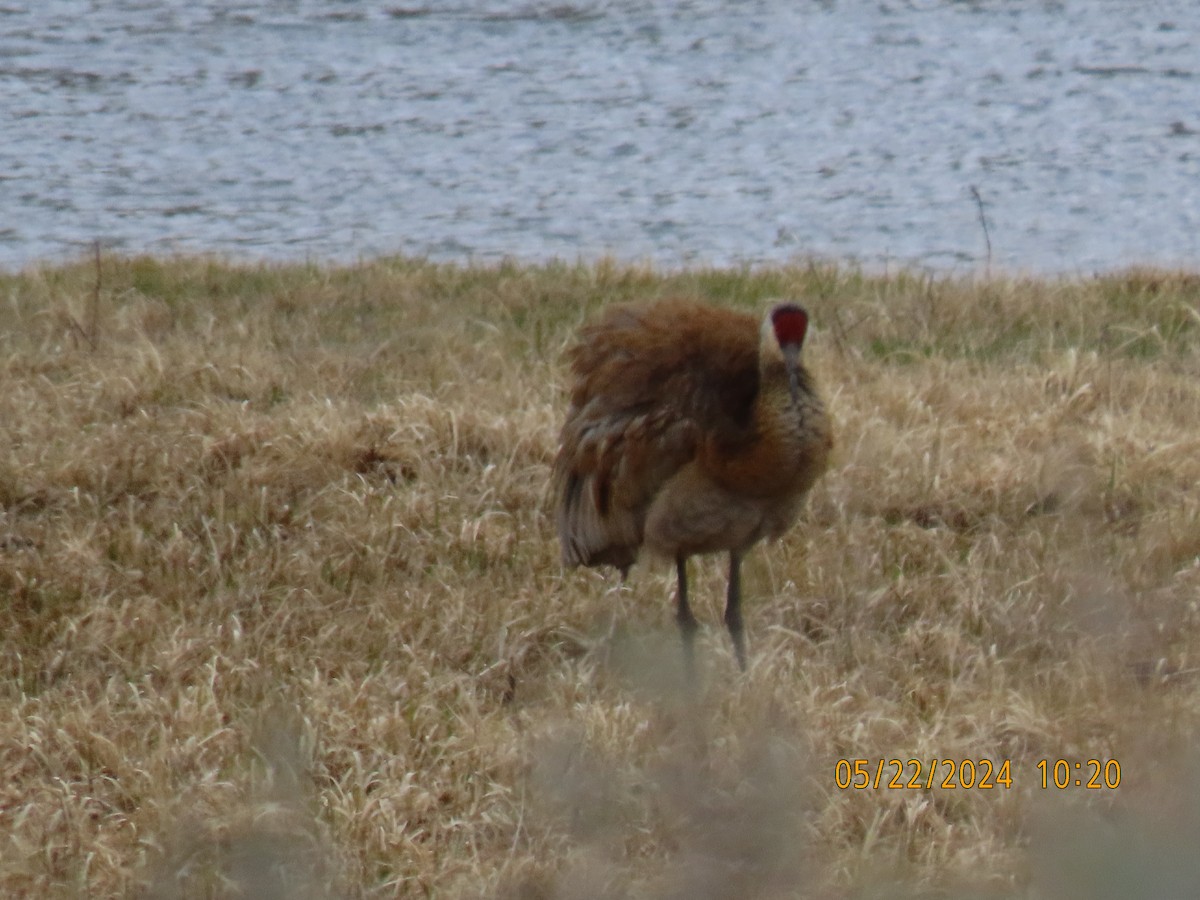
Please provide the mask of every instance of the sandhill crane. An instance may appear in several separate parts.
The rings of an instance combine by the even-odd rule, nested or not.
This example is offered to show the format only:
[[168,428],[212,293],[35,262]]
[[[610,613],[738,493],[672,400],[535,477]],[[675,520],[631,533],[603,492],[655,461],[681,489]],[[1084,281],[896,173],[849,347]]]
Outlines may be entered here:
[[554,472],[558,531],[565,565],[615,565],[624,579],[642,547],[674,561],[677,574],[676,619],[681,632],[688,677],[693,675],[693,640],[698,624],[689,605],[686,564],[691,555],[727,551],[730,557],[725,620],[740,668],[746,667],[739,569],[742,557],[760,538],[781,536],[793,523],[805,494],[825,470],[832,445],[830,424],[811,378],[799,359],[809,320],[804,309],[787,301],[773,304],[761,322],[749,315],[675,298],[646,308],[616,306],[584,329],[568,356],[574,380]]

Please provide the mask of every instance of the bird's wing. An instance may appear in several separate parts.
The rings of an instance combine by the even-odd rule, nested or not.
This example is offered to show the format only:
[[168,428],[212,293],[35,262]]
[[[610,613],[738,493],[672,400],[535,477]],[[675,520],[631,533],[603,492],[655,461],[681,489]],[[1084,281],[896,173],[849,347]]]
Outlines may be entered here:
[[681,301],[666,301],[649,308],[616,307],[583,330],[569,357],[574,381],[560,452],[555,464],[555,483],[559,499],[558,522],[565,563],[590,565],[608,563],[627,570],[641,544],[645,510],[664,482],[695,457],[702,440],[725,440],[747,428],[758,385],[758,327],[753,317]]
[[704,306],[684,300],[667,300],[649,308],[616,307],[581,332],[579,341],[569,355],[575,379],[571,403],[578,407],[593,401],[602,401],[605,412],[649,408],[692,419],[705,429],[723,429],[746,423],[758,389],[758,322],[747,314]]

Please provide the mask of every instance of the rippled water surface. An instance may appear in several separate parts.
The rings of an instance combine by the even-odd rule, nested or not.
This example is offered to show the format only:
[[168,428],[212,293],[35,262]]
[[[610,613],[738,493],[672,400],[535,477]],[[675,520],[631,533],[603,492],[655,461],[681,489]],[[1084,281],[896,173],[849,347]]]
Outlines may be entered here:
[[605,254],[668,265],[779,261],[812,255],[967,271],[987,264],[987,245],[972,187],[983,201],[994,268],[1072,273],[1135,263],[1195,264],[1200,245],[1200,5],[1188,0],[994,0],[990,2],[758,0],[393,0],[389,3],[276,0],[153,2],[149,0],[0,0],[0,267],[76,255],[95,240],[127,252],[210,251],[248,258],[345,260],[397,252],[454,260],[592,258]]

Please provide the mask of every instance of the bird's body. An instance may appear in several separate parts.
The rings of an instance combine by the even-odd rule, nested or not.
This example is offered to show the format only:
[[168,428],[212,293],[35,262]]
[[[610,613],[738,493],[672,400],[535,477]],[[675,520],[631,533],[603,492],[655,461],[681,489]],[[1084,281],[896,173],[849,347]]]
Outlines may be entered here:
[[695,554],[729,551],[731,566],[726,618],[740,662],[744,666],[738,570],[741,556],[760,539],[779,537],[795,522],[803,497],[826,467],[832,443],[828,418],[798,355],[807,329],[807,314],[794,304],[775,304],[761,324],[752,316],[683,300],[664,301],[648,308],[615,307],[584,329],[569,356],[574,383],[555,468],[559,534],[566,565],[612,565],[626,573],[642,548],[676,561],[679,576],[678,617],[688,654],[696,624],[687,602],[686,559]]

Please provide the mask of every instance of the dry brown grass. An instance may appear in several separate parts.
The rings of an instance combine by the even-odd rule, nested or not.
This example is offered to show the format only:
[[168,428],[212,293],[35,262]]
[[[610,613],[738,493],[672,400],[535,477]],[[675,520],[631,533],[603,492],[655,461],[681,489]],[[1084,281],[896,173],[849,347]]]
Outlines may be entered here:
[[[91,262],[0,276],[0,690],[0,892],[10,896],[657,898],[946,895],[1130,896],[1199,889],[1200,788],[1191,774],[1200,715],[1200,276],[1151,270],[1076,281],[885,279],[827,266],[666,274],[614,265],[464,268],[398,260],[348,267],[239,267],[202,259],[103,259],[99,280]],[[808,356],[838,422],[838,460],[812,496],[805,522],[780,544],[755,551],[746,571],[751,670],[739,677],[717,622],[723,563],[697,566],[705,688],[693,702],[681,693],[667,567],[639,565],[626,589],[596,573],[561,570],[545,486],[562,407],[560,353],[585,315],[606,303],[683,292],[754,309],[769,295],[801,296],[814,317]],[[1011,759],[1012,790],[838,790],[833,781],[837,759]],[[1039,790],[1036,760],[1118,758],[1124,778],[1118,791]]]

